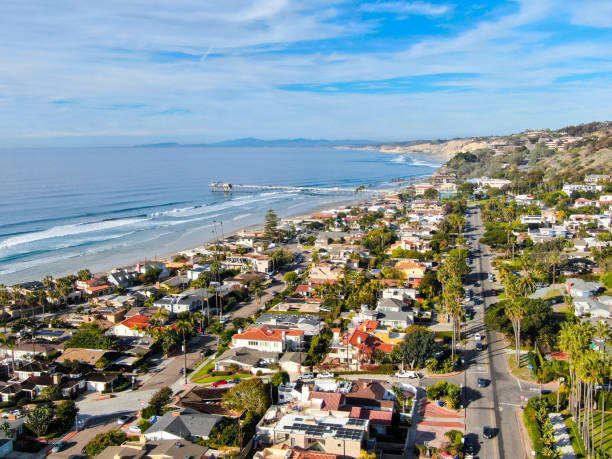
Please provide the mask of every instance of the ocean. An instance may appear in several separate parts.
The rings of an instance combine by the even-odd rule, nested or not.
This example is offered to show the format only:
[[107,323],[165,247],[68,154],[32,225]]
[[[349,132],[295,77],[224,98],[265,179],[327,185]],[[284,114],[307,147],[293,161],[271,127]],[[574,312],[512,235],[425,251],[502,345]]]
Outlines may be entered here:
[[213,230],[227,234],[247,226],[261,223],[267,210],[273,209],[281,216],[304,214],[313,209],[347,200],[347,197],[289,192],[234,193],[230,194],[211,192],[208,185],[213,181],[247,184],[357,188],[361,185],[383,188],[394,187],[393,179],[429,175],[441,164],[414,156],[383,154],[370,150],[353,150],[324,147],[218,147],[169,147],[165,148],[85,148],[0,150],[0,283],[10,285],[51,275],[57,277],[85,268],[95,272],[197,246],[213,238]]

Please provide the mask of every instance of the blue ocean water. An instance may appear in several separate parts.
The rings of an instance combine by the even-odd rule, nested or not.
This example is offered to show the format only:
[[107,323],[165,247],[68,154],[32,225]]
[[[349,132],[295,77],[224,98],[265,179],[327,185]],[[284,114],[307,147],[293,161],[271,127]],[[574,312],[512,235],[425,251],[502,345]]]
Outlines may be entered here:
[[213,224],[219,232],[229,233],[243,227],[262,222],[266,211],[271,208],[282,216],[299,214],[346,198],[290,192],[235,193],[228,195],[209,191],[209,181],[224,181],[233,183],[356,188],[361,185],[389,188],[393,178],[429,175],[440,164],[413,156],[384,154],[370,150],[351,150],[335,148],[229,147],[218,148],[169,147],[165,148],[112,148],[24,149],[0,151],[0,283],[10,284],[41,278],[45,275],[60,276],[85,268],[98,271],[196,246],[212,238]]

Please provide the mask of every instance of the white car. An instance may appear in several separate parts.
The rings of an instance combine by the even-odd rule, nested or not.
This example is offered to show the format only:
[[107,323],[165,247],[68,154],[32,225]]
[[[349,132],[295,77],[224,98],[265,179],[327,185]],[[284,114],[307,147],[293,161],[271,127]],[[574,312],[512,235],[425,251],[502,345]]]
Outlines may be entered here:
[[333,378],[335,377],[334,373],[326,372],[322,373],[317,374],[316,378]]
[[483,337],[480,333],[476,333],[474,336],[474,338],[476,341],[480,341],[484,338]]
[[301,374],[299,377],[299,379],[304,380],[309,379],[313,379],[314,377],[314,373],[310,372],[308,372]]
[[400,371],[396,373],[395,372],[395,376],[399,378],[410,378],[415,379],[413,378],[418,378],[418,375],[413,371]]
[[141,433],[141,430],[139,426],[135,424],[132,424],[128,429],[130,432],[135,433]]

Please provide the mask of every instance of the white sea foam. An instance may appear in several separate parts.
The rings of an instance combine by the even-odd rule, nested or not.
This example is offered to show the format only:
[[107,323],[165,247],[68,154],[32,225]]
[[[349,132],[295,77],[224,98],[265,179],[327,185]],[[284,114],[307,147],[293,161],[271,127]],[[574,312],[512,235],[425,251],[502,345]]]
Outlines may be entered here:
[[53,227],[46,230],[24,234],[8,238],[0,242],[0,250],[9,248],[34,242],[48,239],[65,237],[79,234],[99,231],[103,231],[128,225],[131,225],[146,221],[146,219],[138,218],[127,218],[125,219],[111,220],[98,222],[78,224],[64,225]]

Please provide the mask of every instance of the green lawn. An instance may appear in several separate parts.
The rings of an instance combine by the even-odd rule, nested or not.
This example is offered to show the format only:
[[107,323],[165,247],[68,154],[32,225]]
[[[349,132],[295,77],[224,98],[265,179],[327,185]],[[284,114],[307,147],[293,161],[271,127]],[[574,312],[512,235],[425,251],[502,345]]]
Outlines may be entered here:
[[576,423],[570,418],[565,418],[565,424],[568,430],[573,448],[577,458],[580,459],[586,458],[586,453],[583,442],[578,431]]
[[517,369],[516,360],[516,356],[514,352],[507,355],[508,363],[512,373],[517,377],[527,380],[531,381],[535,381],[534,377],[527,367],[527,354],[520,354],[520,361],[521,367]]
[[[604,419],[604,426],[603,449],[606,451],[612,451],[612,413],[606,412]],[[592,433],[595,449],[600,448],[601,440],[601,411],[598,411],[593,415],[594,425],[593,433]]]
[[547,293],[541,298],[545,300],[550,298],[563,296],[560,290],[559,289],[555,289],[547,292]]
[[195,373],[189,375],[190,379],[192,380],[200,378],[205,375],[210,373],[214,368],[214,362],[211,361],[211,362],[205,365],[199,370]]
[[192,379],[191,381],[198,384],[205,384],[215,382],[221,380],[228,380],[238,378],[249,378],[253,376],[252,374],[232,374],[234,375],[218,376],[210,376],[201,378],[196,380]]

